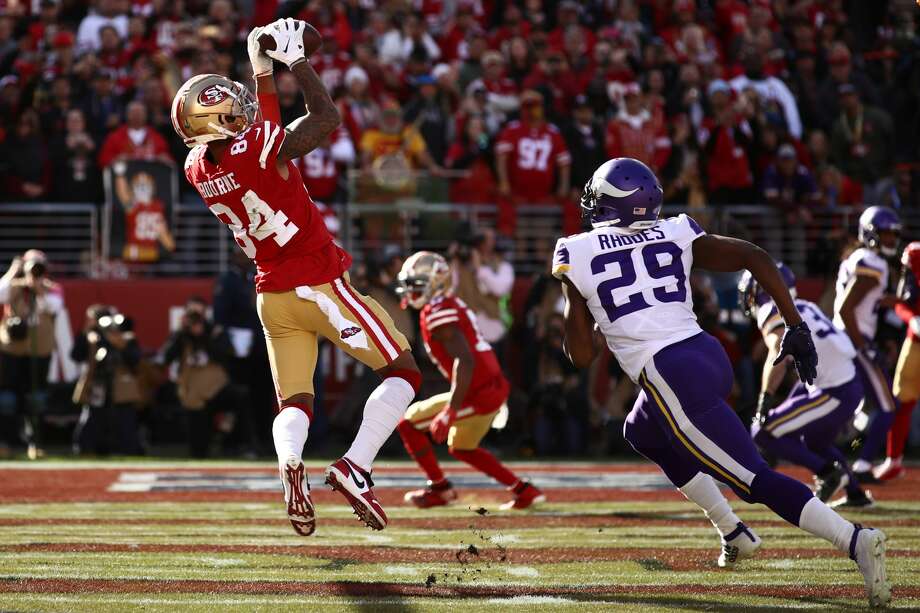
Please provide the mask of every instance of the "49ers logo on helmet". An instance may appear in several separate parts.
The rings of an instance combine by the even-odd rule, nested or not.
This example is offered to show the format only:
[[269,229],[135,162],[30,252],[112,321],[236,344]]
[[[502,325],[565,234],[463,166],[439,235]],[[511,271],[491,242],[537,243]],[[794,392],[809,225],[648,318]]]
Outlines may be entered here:
[[205,106],[214,106],[225,100],[228,96],[228,92],[225,88],[218,85],[214,85],[200,92],[198,99],[199,103]]

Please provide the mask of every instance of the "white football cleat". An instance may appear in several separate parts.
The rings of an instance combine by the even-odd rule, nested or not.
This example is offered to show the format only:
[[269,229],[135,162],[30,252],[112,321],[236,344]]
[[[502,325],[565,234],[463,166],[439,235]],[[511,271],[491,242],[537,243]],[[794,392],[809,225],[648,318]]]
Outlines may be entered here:
[[738,560],[745,558],[752,557],[762,544],[762,539],[743,523],[738,522],[736,529],[722,539],[722,550],[718,559],[718,566],[722,568],[733,568]]
[[305,536],[311,535],[315,529],[315,509],[310,494],[310,487],[302,460],[292,455],[286,461],[280,469],[288,518],[293,528],[298,535]]
[[891,586],[887,578],[886,562],[885,557],[887,536],[881,531],[876,529],[864,528],[859,524],[854,524],[855,528],[850,543],[850,558],[854,560],[863,576],[870,607],[884,608],[891,602]]

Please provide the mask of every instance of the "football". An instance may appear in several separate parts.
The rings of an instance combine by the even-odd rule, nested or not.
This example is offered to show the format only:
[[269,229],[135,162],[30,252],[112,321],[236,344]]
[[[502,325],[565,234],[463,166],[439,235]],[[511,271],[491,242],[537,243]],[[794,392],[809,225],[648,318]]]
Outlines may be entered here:
[[[308,58],[322,46],[322,38],[318,31],[310,24],[306,22],[303,36],[304,48],[304,56]],[[268,34],[263,34],[258,38],[260,46],[263,51],[270,50],[274,50],[276,45],[274,38]]]

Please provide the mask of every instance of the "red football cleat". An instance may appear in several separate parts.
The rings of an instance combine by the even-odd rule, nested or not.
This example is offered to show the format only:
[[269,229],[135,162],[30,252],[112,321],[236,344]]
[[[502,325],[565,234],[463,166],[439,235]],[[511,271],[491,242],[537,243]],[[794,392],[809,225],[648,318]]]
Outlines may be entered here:
[[381,530],[385,528],[388,522],[387,516],[372,489],[373,483],[370,473],[366,472],[347,458],[343,457],[325,470],[326,482],[336,491],[344,495],[353,508],[356,515],[368,526],[376,530]]
[[309,536],[315,531],[315,509],[310,496],[310,489],[303,462],[298,458],[290,456],[281,471],[281,478],[284,489],[284,496],[287,507],[288,518],[293,528],[298,535]]
[[906,470],[903,466],[900,458],[892,458],[888,457],[883,463],[873,469],[873,473],[876,479],[880,481],[889,481],[904,476]]
[[510,488],[514,495],[514,499],[500,506],[500,510],[521,510],[526,509],[534,504],[544,502],[546,498],[542,491],[527,481],[522,480]]
[[410,503],[419,508],[427,508],[439,506],[444,506],[457,499],[457,494],[448,480],[442,482],[437,484],[433,484],[429,481],[426,488],[407,492],[404,497],[405,502]]

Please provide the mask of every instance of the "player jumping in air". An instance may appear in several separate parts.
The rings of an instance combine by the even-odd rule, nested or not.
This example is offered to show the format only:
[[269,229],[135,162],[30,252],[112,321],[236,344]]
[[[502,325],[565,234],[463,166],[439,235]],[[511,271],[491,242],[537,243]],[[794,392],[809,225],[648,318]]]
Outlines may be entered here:
[[492,348],[479,332],[475,315],[462,300],[451,295],[452,275],[447,261],[439,254],[424,251],[414,254],[406,260],[398,276],[403,303],[420,310],[421,333],[428,354],[444,376],[451,382],[451,391],[411,404],[398,430],[409,455],[415,459],[428,478],[427,488],[406,493],[405,500],[421,508],[445,505],[457,498],[457,494],[439,466],[427,434],[437,443],[447,443],[451,455],[493,478],[511,491],[514,499],[502,505],[501,509],[525,509],[545,498],[540,490],[527,481],[519,478],[487,451],[479,446],[508,397],[510,387],[502,372]]
[[920,242],[915,241],[906,246],[901,257],[902,275],[898,287],[898,302],[894,309],[907,326],[907,335],[903,342],[895,371],[893,391],[900,405],[896,413],[887,437],[887,456],[885,462],[875,468],[874,476],[882,482],[903,476],[905,469],[901,462],[910,428],[910,417],[920,393]]
[[[345,496],[361,520],[378,531],[387,525],[387,517],[372,489],[371,469],[374,458],[412,401],[420,382],[420,374],[403,335],[376,301],[353,290],[347,274],[352,258],[334,243],[293,162],[321,144],[340,123],[338,110],[304,53],[304,22],[286,18],[252,32],[248,46],[264,115],[259,118],[259,104],[245,86],[220,75],[208,74],[191,77],[176,94],[171,113],[174,128],[191,149],[185,164],[185,173],[216,217],[229,226],[239,246],[257,265],[258,312],[263,325],[280,410],[272,427],[289,520],[297,533],[306,536],[315,530],[315,513],[301,456],[313,411],[313,374],[317,357],[317,337],[321,335],[378,373],[383,381],[368,397],[359,431],[347,453],[325,470],[326,482]],[[284,128],[280,127],[270,59],[260,50],[259,37],[272,36],[276,48],[265,53],[289,67],[298,81],[306,103],[306,114]]]
[[853,416],[863,398],[863,386],[853,362],[857,352],[848,337],[837,329],[815,304],[796,297],[794,272],[780,262],[778,267],[801,316],[814,331],[813,337],[821,366],[812,384],[797,383],[785,400],[780,402],[774,397],[787,372],[789,359],[773,364],[780,350],[784,323],[772,300],[748,271],[743,274],[739,286],[739,302],[745,315],[755,318],[768,350],[762,377],[762,390],[751,434],[757,444],[774,455],[809,469],[815,474],[815,495],[826,503],[842,488],[846,487],[846,496],[830,506],[869,507],[873,504],[871,497],[861,489],[857,480],[850,470],[846,458],[834,444],[836,437]]
[[894,419],[899,404],[892,393],[892,381],[879,364],[879,356],[875,341],[879,308],[884,305],[893,306],[893,297],[886,295],[889,276],[888,258],[895,256],[902,226],[898,214],[888,207],[873,206],[866,209],[859,217],[858,238],[861,245],[840,263],[836,284],[836,293],[834,305],[834,324],[848,335],[857,351],[855,364],[865,390],[866,400],[877,409],[864,441],[859,457],[851,468],[861,482],[876,482],[872,469],[872,462],[883,443]]
[[701,471],[726,484],[745,501],[762,503],[789,522],[826,540],[853,559],[863,575],[870,605],[883,606],[890,602],[891,590],[886,574],[884,533],[848,522],[815,496],[805,485],[771,469],[761,457],[743,424],[725,401],[733,382],[731,363],[719,342],[700,328],[693,311],[688,279],[694,265],[710,271],[733,272],[746,269],[772,298],[786,326],[776,363],[791,355],[800,379],[809,384],[816,380],[818,359],[809,328],[799,313],[773,260],[761,249],[745,241],[707,234],[687,215],[658,220],[663,193],[657,178],[647,166],[632,158],[615,158],[599,166],[586,186],[581,204],[594,229],[559,240],[554,253],[553,274],[562,281],[565,300],[565,350],[575,365],[584,368],[594,360],[593,326],[597,326],[625,372],[642,387],[640,395],[626,421],[623,435],[638,452],[655,462],[684,494],[708,512],[725,501],[710,481],[697,478]]

